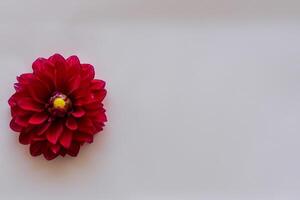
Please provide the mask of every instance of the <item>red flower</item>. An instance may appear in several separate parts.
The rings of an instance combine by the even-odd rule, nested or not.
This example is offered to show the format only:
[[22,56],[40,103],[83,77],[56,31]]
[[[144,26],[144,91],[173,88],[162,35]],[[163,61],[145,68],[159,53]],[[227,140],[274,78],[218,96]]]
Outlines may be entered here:
[[106,95],[105,82],[101,80],[94,79],[95,72],[93,66],[89,64],[81,64],[77,56],[72,56],[65,60],[61,55],[56,54],[47,59],[43,58],[39,58],[32,64],[33,72],[20,75],[17,79],[18,83],[15,84],[16,91],[8,101],[11,108],[12,119],[10,125],[11,129],[20,133],[19,138],[20,143],[25,145],[30,144],[30,152],[32,156],[37,156],[43,154],[47,160],[51,160],[55,158],[59,155],[64,156],[67,154],[71,156],[77,156],[81,145],[85,143],[92,143],[95,134],[103,129],[104,124],[107,120],[103,106],[102,101]]

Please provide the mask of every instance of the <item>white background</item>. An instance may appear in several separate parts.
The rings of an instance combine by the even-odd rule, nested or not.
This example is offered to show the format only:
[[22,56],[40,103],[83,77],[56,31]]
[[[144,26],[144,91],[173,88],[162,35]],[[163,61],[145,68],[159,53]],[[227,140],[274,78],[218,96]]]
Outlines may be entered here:
[[[81,1],[1,0],[0,5],[0,153],[0,199],[44,200],[53,199],[138,199],[192,199],[221,200],[236,199],[291,200],[300,198],[300,28],[299,20],[300,2],[295,0],[263,0],[257,1],[235,0],[159,0],[145,1],[131,0]],[[57,52],[67,56],[76,54],[85,62],[94,64],[98,78],[106,80],[108,93],[105,103],[109,120],[103,134],[97,136],[94,143],[83,147],[77,158],[59,158],[50,162],[41,157],[34,158],[29,155],[28,146],[18,145],[18,137],[8,127],[10,116],[7,101],[13,91],[13,84],[17,75],[31,71],[31,64],[38,56],[47,57]]]

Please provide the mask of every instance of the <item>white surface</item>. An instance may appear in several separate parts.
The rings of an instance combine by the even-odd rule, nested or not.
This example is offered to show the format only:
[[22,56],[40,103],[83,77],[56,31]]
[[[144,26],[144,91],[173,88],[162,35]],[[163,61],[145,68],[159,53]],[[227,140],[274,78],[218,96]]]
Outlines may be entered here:
[[[259,1],[259,4],[246,1],[164,1],[33,1],[0,1],[0,111],[1,115],[0,154],[0,199],[102,199],[257,199],[300,199],[300,193],[300,144],[300,42],[299,1]],[[34,158],[29,156],[28,147],[19,144],[16,136],[8,128],[10,118],[7,100],[13,92],[13,84],[17,75],[31,70],[30,66],[33,60],[40,56],[46,57],[56,52],[66,56],[77,54],[81,60],[95,65],[98,77],[107,81],[108,95],[105,102],[108,113],[109,121],[102,135],[97,137],[93,144],[82,148],[78,158],[57,159],[48,163],[42,157]]]

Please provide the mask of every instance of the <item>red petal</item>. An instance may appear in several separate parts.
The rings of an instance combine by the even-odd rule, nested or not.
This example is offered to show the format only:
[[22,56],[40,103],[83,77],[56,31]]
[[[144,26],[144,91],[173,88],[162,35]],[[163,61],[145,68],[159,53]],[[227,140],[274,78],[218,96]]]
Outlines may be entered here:
[[78,143],[74,142],[73,142],[68,150],[68,152],[67,152],[69,155],[74,157],[77,156],[80,149],[80,145]]
[[44,103],[46,102],[48,97],[51,92],[48,88],[48,87],[43,84],[44,83],[37,79],[33,80],[32,80],[28,88],[28,90],[32,98],[36,101],[40,103]]
[[70,147],[72,139],[73,133],[71,130],[65,129],[61,137],[60,136],[60,140],[59,140],[61,145],[65,148],[68,149]]
[[86,104],[84,104],[84,108],[88,109],[86,110],[91,110],[92,111],[97,110],[103,107],[103,105],[98,101],[92,101],[94,102],[90,102]]
[[80,76],[74,76],[72,79],[71,78],[67,84],[68,86],[67,91],[68,89],[68,94],[70,94],[74,91],[79,88],[81,81],[81,80]]
[[55,154],[57,154],[58,153],[60,149],[60,145],[58,144],[54,145],[50,145],[52,146],[50,147],[52,152]]
[[102,102],[105,97],[107,93],[108,92],[104,89],[101,89],[103,90],[99,90],[94,92],[93,91],[94,99],[100,102]]
[[31,112],[20,109],[18,106],[15,106],[11,108],[11,113],[12,117],[21,116],[26,116],[30,114]]
[[38,58],[33,62],[32,67],[32,68],[35,74],[38,74],[43,72],[44,68],[44,64],[48,62],[48,60],[44,58]]
[[26,132],[22,133],[22,131],[19,136],[19,141],[20,143],[25,145],[30,143],[31,134],[29,133],[24,133]]
[[57,154],[53,153],[51,149],[50,150],[50,146],[49,148],[45,148],[43,153],[44,157],[48,160],[52,160],[58,156],[60,154]]
[[17,116],[14,118],[16,124],[21,125],[19,126],[26,127],[28,124],[28,118],[27,117]]
[[23,73],[25,74],[21,74],[21,75],[17,77],[17,80],[21,85],[28,84],[31,79],[34,78],[33,74],[31,73]]
[[62,123],[58,122],[54,123],[50,126],[50,128],[45,132],[47,133],[45,133],[49,142],[53,144],[56,144],[63,131],[63,127]]
[[95,74],[94,67],[92,65],[88,64],[81,64],[83,77],[81,78],[88,80],[93,80],[95,76]]
[[76,130],[78,127],[76,120],[72,117],[69,117],[66,122],[67,129],[68,128],[71,130]]
[[32,134],[34,134],[38,136],[42,135],[45,131],[46,133],[46,130],[50,127],[51,123],[49,122],[46,123],[41,125],[36,127],[36,128],[32,130]]
[[85,117],[78,121],[78,130],[84,133],[89,134],[95,134],[96,129],[95,128],[93,123],[90,119]]
[[42,154],[44,142],[36,142],[30,145],[30,152],[32,156],[38,156]]
[[54,54],[54,55],[49,58],[49,59],[55,66],[55,73],[54,82],[57,90],[63,90],[64,86],[65,79],[66,77],[66,68],[67,64],[65,59],[64,58],[64,57],[59,54]]
[[44,58],[39,58],[33,63],[32,67],[34,71],[34,74],[38,77],[40,81],[42,81],[44,85],[46,85],[49,90],[50,88],[50,90],[54,88],[54,74],[55,76],[54,66],[51,62]]
[[10,127],[13,131],[17,132],[21,132],[23,128],[23,127],[17,124],[16,124],[14,119],[12,119],[10,123]]
[[71,113],[75,118],[79,118],[85,115],[85,111],[81,108],[79,106],[76,110]]
[[103,113],[99,113],[99,114],[95,116],[94,121],[100,122],[104,123],[102,122],[107,122],[107,118],[105,114]]
[[77,56],[69,56],[71,57],[67,58],[66,62],[68,63],[67,72],[67,73],[69,77],[73,77],[75,75],[79,75],[80,73],[81,67],[80,62]]
[[48,119],[48,115],[44,112],[40,112],[42,113],[37,113],[32,116],[29,120],[29,123],[32,124],[36,125],[41,124],[47,120]]
[[25,110],[39,112],[43,111],[45,109],[38,103],[37,103],[30,98],[29,98],[26,97],[21,99],[17,102],[19,107]]
[[99,90],[104,89],[105,85],[105,81],[101,80],[98,80],[96,79],[92,81],[91,84],[91,85],[90,89],[93,90]]
[[81,142],[85,142],[92,143],[93,141],[93,135],[86,134],[78,132],[79,133],[74,134],[73,140],[74,140],[80,143]]

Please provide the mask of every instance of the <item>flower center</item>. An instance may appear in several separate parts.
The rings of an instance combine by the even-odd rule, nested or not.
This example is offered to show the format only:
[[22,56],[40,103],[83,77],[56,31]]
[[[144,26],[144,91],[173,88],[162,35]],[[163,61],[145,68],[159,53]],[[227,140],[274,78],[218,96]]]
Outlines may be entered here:
[[66,102],[63,98],[59,97],[55,99],[53,103],[53,108],[56,109],[64,109],[66,105]]
[[61,93],[57,92],[50,98],[48,106],[48,111],[53,115],[51,116],[57,117],[61,117],[65,116],[66,113],[71,110],[72,106],[71,100],[65,95]]

